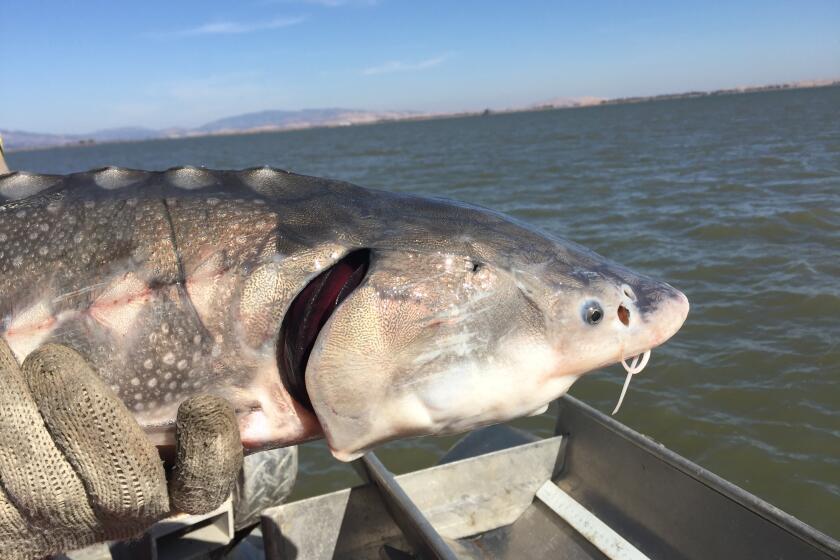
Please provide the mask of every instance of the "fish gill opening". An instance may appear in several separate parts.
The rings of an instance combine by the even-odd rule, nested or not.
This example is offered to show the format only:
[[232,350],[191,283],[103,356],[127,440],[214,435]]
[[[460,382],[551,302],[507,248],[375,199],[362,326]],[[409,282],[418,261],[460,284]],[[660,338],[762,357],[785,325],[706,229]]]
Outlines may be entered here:
[[337,307],[361,284],[367,274],[371,257],[371,249],[358,249],[350,252],[332,266],[310,281],[293,300],[282,322],[276,350],[278,369],[285,388],[296,401],[311,411],[312,407],[305,385],[305,374],[309,356],[321,330]]

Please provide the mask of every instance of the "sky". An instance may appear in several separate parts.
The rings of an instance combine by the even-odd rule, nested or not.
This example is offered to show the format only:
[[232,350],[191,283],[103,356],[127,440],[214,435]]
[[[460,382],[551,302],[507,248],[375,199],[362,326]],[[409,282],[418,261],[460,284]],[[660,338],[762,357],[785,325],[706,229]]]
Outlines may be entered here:
[[0,0],[0,128],[55,133],[81,133],[118,126],[191,127],[222,117],[260,110],[338,107],[378,110],[456,111],[520,107],[555,98],[631,96],[840,77],[840,2],[834,0],[714,2],[706,1],[659,2],[640,0],[545,1],[267,0],[217,1],[181,0],[139,2]]

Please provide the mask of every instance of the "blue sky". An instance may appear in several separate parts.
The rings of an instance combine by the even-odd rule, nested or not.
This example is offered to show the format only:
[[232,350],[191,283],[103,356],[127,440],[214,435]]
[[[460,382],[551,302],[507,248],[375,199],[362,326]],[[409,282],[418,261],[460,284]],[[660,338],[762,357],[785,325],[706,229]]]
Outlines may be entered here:
[[129,125],[153,127],[195,126],[220,117],[257,110],[326,107],[435,111],[467,110],[521,106],[557,97],[612,97],[840,77],[840,1],[773,2],[525,1],[281,0],[137,2],[4,0],[0,1],[0,128],[48,132],[79,132]]

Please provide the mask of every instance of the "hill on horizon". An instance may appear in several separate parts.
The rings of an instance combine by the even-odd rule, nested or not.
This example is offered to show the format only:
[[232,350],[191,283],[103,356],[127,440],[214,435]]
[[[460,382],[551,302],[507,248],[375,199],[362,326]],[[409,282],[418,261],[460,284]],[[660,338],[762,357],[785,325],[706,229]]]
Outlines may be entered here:
[[[461,115],[468,113],[426,113],[418,111],[384,111],[338,108],[311,108],[298,110],[267,110],[247,113],[221,118],[193,128],[170,128],[159,130],[132,126],[104,129],[85,134],[61,134],[41,133],[18,130],[0,129],[0,135],[7,150],[21,150],[103,142],[136,141],[164,138],[177,138],[209,135],[288,130],[326,126],[343,126],[422,117],[443,117]],[[840,87],[840,79],[812,80],[760,86],[746,86],[708,91],[699,91],[609,99],[591,96],[573,97],[559,97],[521,107],[503,109],[498,112],[521,111],[583,107],[607,104],[618,104],[721,95],[766,92],[793,89],[821,87]]]
[[240,114],[215,120],[195,128],[173,128],[158,130],[142,127],[123,127],[104,129],[82,134],[56,134],[4,129],[0,129],[0,136],[3,140],[5,149],[9,151],[103,142],[133,141],[255,131],[282,130],[320,126],[337,126],[366,123],[417,116],[423,113],[412,111],[371,111],[340,108],[317,108],[298,110],[270,110]]

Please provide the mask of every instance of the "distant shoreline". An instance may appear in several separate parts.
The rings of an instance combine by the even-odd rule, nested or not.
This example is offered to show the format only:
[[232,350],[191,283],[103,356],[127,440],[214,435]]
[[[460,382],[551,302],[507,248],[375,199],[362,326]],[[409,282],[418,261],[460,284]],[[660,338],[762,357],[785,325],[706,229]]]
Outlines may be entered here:
[[[131,139],[96,140],[79,135],[67,135],[79,138],[63,143],[18,147],[6,145],[5,153],[27,152],[60,149],[85,148],[93,145],[130,144],[154,141],[262,134],[308,130],[365,126],[397,122],[425,121],[555,110],[580,109],[616,105],[645,103],[659,101],[689,99],[756,93],[836,87],[840,87],[840,80],[821,80],[801,82],[732,88],[704,91],[694,91],[678,93],[591,100],[581,103],[570,101],[566,104],[539,104],[527,107],[495,110],[489,109],[448,113],[418,114],[369,120],[357,122],[325,123],[315,123],[307,125],[275,126],[262,126],[253,128],[222,130],[214,132],[188,132],[149,138]],[[7,131],[7,133],[14,133],[19,131]]]
[[627,104],[676,99],[686,99],[704,97],[709,97],[790,90],[810,89],[840,86],[840,80],[832,80],[828,81],[821,81],[778,84],[721,89],[708,91],[695,91],[672,94],[662,94],[651,96],[627,97],[601,101],[601,105]]

